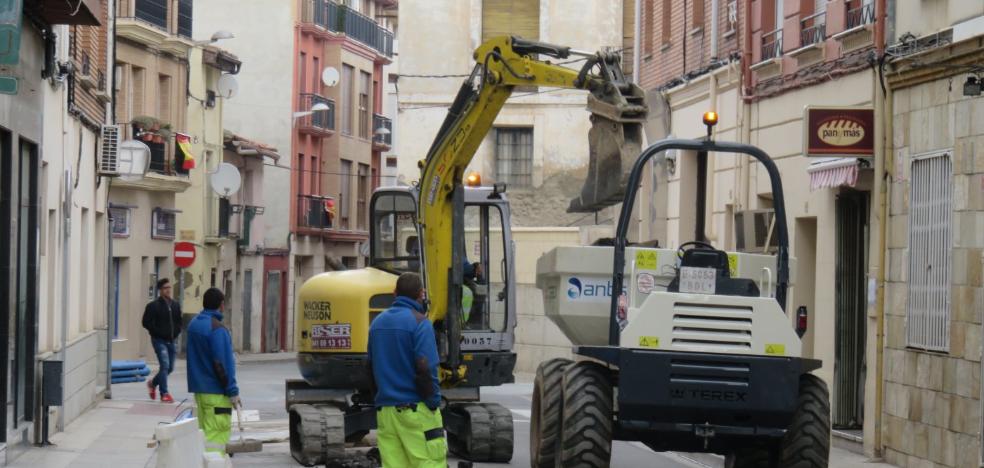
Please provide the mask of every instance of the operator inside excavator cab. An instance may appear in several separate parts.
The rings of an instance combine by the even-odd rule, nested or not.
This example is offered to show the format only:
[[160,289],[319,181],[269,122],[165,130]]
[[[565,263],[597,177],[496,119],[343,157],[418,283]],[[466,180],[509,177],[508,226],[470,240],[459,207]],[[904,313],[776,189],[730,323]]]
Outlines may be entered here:
[[674,278],[667,287],[667,292],[700,293],[709,293],[719,295],[741,296],[756,297],[760,295],[760,291],[755,281],[744,278],[733,278],[728,255],[725,251],[719,250],[709,243],[697,241],[683,243],[678,249],[679,266]]

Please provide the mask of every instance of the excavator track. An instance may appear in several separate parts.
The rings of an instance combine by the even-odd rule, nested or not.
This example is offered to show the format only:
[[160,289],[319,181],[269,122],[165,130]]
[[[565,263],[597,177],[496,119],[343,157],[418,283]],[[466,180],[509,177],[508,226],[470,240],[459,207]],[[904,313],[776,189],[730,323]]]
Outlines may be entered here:
[[511,412],[507,408],[495,403],[451,403],[446,410],[450,416],[464,422],[458,428],[448,424],[448,437],[449,447],[454,454],[474,462],[506,463],[511,460],[513,452],[513,421]]
[[306,466],[313,466],[317,464],[325,464],[330,460],[341,460],[345,456],[344,411],[336,405],[320,405],[296,404],[291,407],[289,412],[290,432],[290,445],[292,457],[300,463]]

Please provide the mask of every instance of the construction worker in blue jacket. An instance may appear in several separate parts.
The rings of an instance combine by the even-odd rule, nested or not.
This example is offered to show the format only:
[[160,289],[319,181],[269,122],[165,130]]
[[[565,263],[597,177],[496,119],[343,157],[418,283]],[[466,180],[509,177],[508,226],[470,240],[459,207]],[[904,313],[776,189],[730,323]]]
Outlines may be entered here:
[[202,297],[204,310],[193,319],[188,326],[187,367],[188,388],[195,396],[199,426],[205,434],[207,451],[225,453],[225,447],[231,435],[231,415],[234,407],[241,407],[237,383],[234,357],[230,333],[223,323],[224,295],[218,288],[209,288]]
[[394,303],[371,322],[368,349],[370,366],[376,389],[375,402],[377,410],[377,440],[383,466],[387,468],[447,468],[447,447],[439,405],[441,397],[437,371],[438,355],[433,326],[424,313],[423,304],[425,293],[420,276],[415,273],[404,273],[397,280]]

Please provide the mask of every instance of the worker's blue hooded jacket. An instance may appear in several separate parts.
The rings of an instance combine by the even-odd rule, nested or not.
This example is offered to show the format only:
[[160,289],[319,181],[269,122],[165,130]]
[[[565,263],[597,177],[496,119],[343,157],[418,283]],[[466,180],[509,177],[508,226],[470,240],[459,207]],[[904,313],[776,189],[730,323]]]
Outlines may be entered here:
[[187,361],[187,370],[188,390],[193,393],[223,394],[230,397],[239,395],[239,390],[237,384],[234,358],[230,333],[222,323],[223,315],[217,310],[206,309],[194,318],[188,326]]
[[[375,399],[376,406],[413,405],[421,401],[431,408],[437,408],[441,398],[437,372],[438,356],[433,326],[423,313],[423,307],[410,297],[398,296],[389,309],[385,310],[373,320],[370,328],[368,352],[377,388]],[[427,359],[433,388],[432,394],[426,399],[418,393],[416,385],[416,360],[422,357]]]

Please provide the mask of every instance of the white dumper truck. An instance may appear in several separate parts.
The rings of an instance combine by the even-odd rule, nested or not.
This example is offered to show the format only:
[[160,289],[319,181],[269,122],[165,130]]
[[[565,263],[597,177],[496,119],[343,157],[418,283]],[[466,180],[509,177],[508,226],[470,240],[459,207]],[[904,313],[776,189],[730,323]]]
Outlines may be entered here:
[[[782,186],[775,164],[765,153],[753,146],[707,140],[661,140],[644,151],[630,174],[612,247],[558,247],[543,255],[537,262],[537,285],[542,291],[547,315],[573,343],[575,360],[555,359],[540,364],[535,380],[531,424],[531,458],[533,467],[607,467],[610,461],[612,440],[639,441],[658,451],[715,452],[726,456],[728,467],[827,467],[829,454],[830,430],[828,391],[824,382],[810,373],[821,367],[820,361],[801,357],[801,337],[807,323],[804,307],[793,317],[787,316],[786,303],[790,267],[788,237]],[[626,235],[641,171],[649,159],[671,149],[691,150],[701,157],[723,153],[742,153],[756,158],[771,177],[778,247],[775,256],[721,251],[702,240],[703,234],[673,250],[626,245]]]

